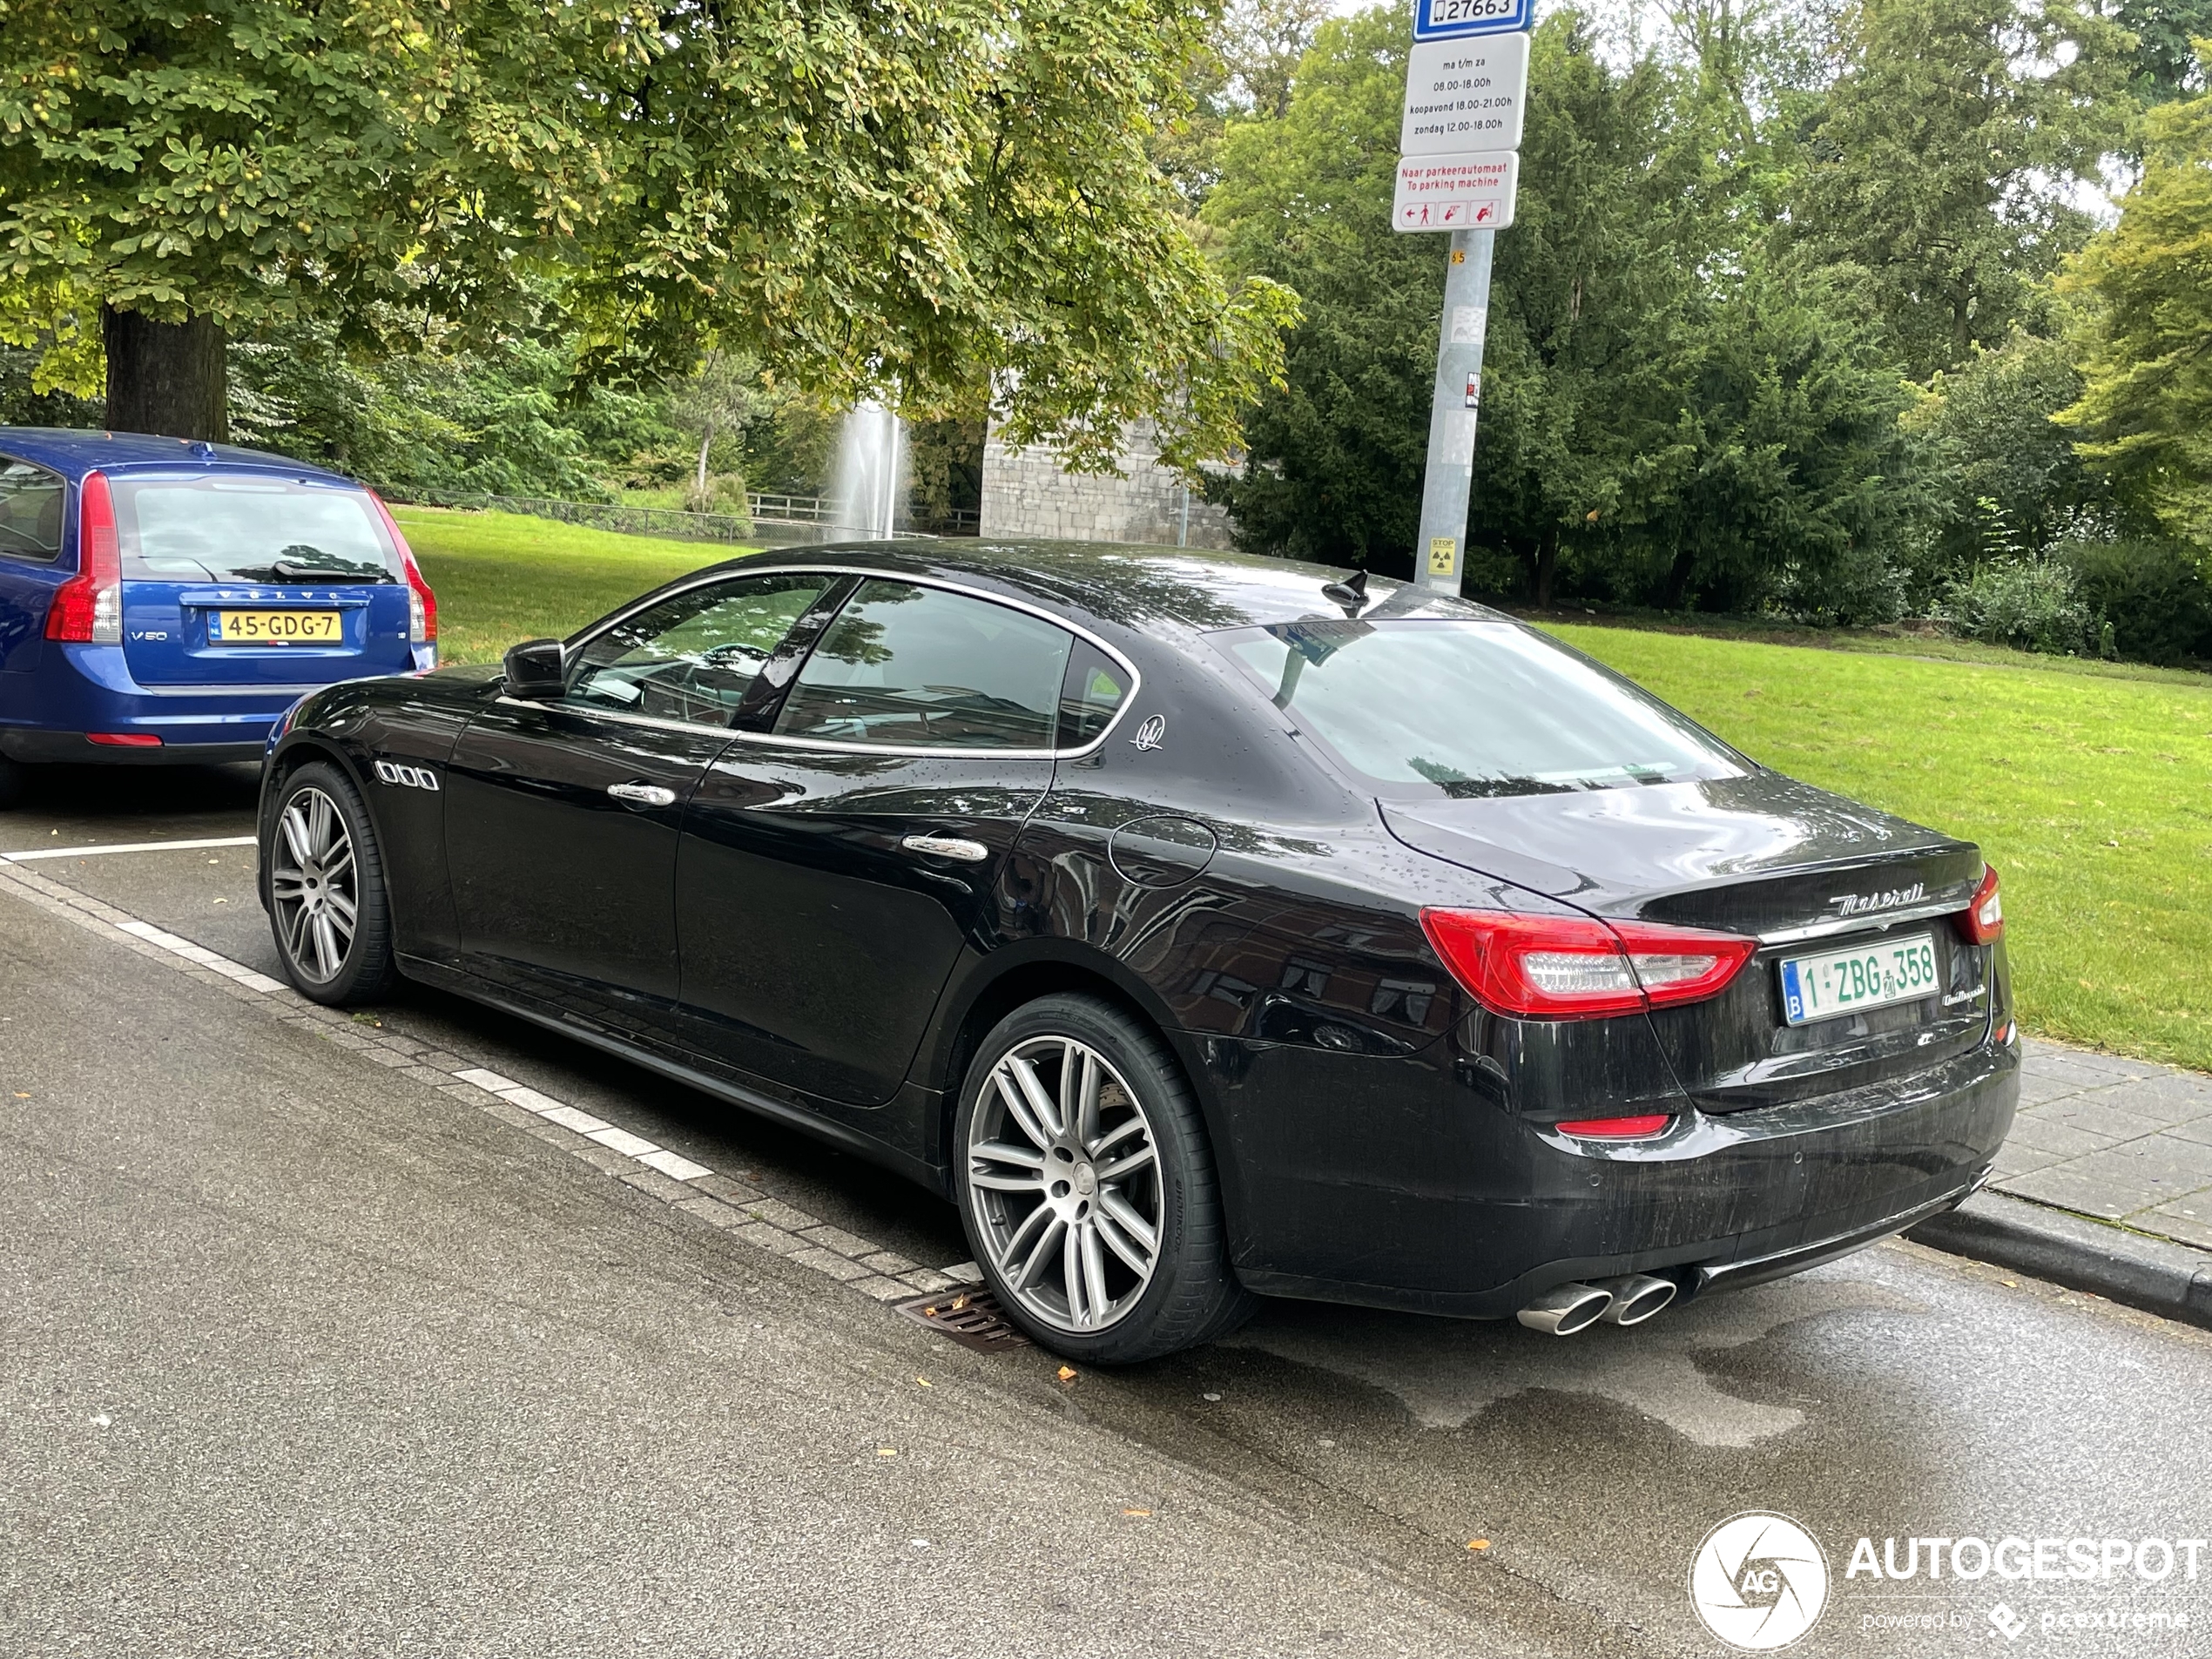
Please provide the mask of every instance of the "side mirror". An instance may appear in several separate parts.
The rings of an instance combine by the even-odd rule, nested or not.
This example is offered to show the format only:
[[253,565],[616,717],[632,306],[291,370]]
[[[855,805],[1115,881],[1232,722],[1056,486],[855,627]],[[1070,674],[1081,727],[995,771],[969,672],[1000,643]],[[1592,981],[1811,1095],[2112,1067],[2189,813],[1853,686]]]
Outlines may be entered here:
[[525,700],[556,700],[566,691],[563,642],[548,638],[522,642],[508,649],[503,660],[506,695]]

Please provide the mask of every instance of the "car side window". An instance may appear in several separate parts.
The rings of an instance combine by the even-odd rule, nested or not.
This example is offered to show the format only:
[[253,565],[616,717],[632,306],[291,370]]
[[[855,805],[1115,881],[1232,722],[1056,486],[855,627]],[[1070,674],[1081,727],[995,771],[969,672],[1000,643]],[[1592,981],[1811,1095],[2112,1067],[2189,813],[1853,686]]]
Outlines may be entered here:
[[65,492],[60,475],[29,462],[0,456],[0,556],[40,563],[53,563],[61,553]]
[[838,578],[832,574],[788,573],[738,578],[685,591],[624,620],[597,636],[582,649],[563,702],[568,705],[727,727],[759,672],[797,622]]
[[803,665],[776,721],[775,733],[880,746],[988,750],[1045,750],[1053,746],[1061,691],[1075,637],[1062,627],[1008,606],[921,585],[870,578],[842,609]]
[[1088,641],[1078,641],[1070,657],[1062,689],[1059,710],[1058,745],[1064,749],[1078,748],[1097,738],[1110,723],[1130,688],[1130,672]]

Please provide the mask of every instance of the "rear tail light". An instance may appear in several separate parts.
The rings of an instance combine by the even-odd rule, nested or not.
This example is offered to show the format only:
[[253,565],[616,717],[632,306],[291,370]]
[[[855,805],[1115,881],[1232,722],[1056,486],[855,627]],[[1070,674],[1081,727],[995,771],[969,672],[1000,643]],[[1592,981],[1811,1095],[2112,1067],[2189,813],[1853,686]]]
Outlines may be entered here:
[[86,734],[87,741],[96,745],[122,747],[146,748],[162,746],[164,741],[158,734],[138,732],[93,732]]
[[1458,982],[1487,1008],[1517,1017],[1554,1020],[1612,1016],[1704,1000],[1721,992],[1757,950],[1757,941],[1730,934],[1638,922],[1428,908],[1420,916],[1426,934]]
[[2003,934],[2004,920],[1998,874],[1993,867],[1985,866],[1985,874],[1968,907],[1956,918],[1961,931],[1971,943],[1982,947],[1995,942]]
[[1563,1122],[1554,1126],[1557,1130],[1576,1137],[1607,1139],[1643,1138],[1660,1135],[1673,1121],[1672,1116],[1665,1114],[1642,1114],[1606,1118]]
[[435,643],[437,637],[437,605],[435,597],[423,576],[406,539],[381,498],[373,490],[368,493],[401,558],[409,593],[410,643],[417,645]]
[[78,570],[55,591],[44,631],[47,638],[71,643],[118,644],[122,638],[119,547],[111,490],[105,475],[97,470],[87,474],[79,486],[78,523]]

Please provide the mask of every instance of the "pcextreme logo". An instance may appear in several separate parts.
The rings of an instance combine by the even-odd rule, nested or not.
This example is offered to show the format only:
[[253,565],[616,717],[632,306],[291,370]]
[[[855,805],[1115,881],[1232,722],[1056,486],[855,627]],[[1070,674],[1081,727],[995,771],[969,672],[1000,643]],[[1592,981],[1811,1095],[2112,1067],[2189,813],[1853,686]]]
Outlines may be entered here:
[[1750,1511],[1725,1520],[1709,1533],[1694,1555],[1689,1576],[1689,1599],[1705,1627],[1723,1643],[1749,1652],[1786,1649],[1811,1631],[1818,1621],[1828,1599],[1829,1573],[1824,1552],[1805,1528],[1785,1516]]

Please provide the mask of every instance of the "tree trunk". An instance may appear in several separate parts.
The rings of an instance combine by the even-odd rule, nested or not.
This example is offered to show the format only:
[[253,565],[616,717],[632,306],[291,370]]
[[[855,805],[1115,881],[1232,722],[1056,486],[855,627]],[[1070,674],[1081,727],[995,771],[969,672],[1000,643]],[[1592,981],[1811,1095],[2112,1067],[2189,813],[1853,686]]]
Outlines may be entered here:
[[1534,603],[1539,610],[1548,610],[1553,604],[1553,593],[1560,535],[1558,526],[1548,527],[1541,539],[1537,556]]
[[704,421],[701,442],[698,455],[695,482],[692,492],[693,510],[705,511],[711,504],[708,495],[709,458],[716,428],[714,420],[710,416]]
[[140,432],[198,441],[225,442],[227,438],[226,392],[226,341],[221,325],[212,317],[199,316],[181,324],[163,323],[133,312],[119,312],[103,306],[102,320],[106,358],[106,423],[111,430]]
[[1695,570],[1695,549],[1686,541],[1678,544],[1668,577],[1665,591],[1664,608],[1670,611],[1680,611],[1687,602],[1691,579]]

